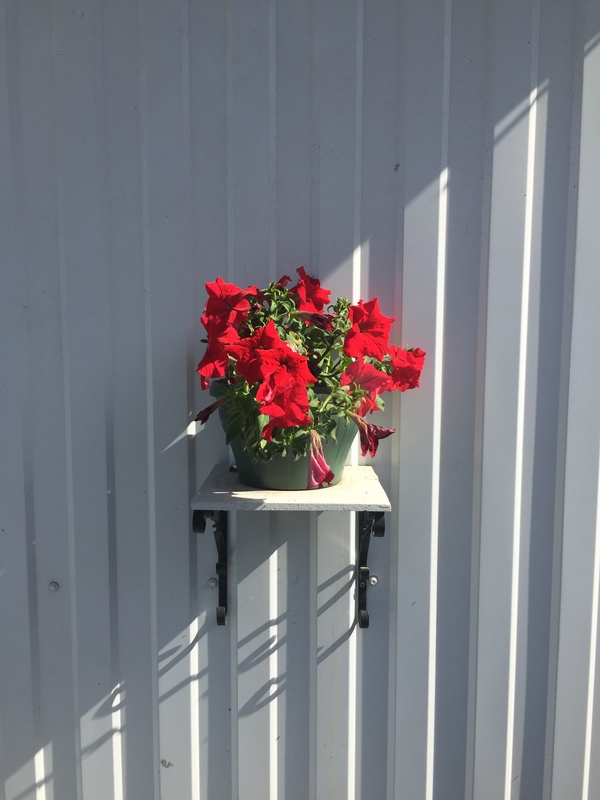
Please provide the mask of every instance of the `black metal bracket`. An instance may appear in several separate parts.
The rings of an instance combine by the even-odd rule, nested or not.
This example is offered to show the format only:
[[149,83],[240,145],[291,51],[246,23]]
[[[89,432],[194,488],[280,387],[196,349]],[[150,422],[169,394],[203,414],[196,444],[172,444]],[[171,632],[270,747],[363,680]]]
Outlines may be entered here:
[[[357,558],[356,567],[357,589],[357,619],[360,628],[369,628],[369,613],[367,609],[367,592],[371,577],[367,561],[371,536],[383,537],[385,533],[385,517],[383,511],[358,511],[357,516]],[[226,511],[194,510],[192,520],[193,533],[205,533],[207,519],[213,523],[213,530],[217,551],[218,560],[216,564],[216,572],[218,580],[218,605],[216,611],[217,626],[225,625],[227,613],[228,560],[227,545],[228,518]]]
[[204,533],[207,519],[212,521],[214,528],[214,536],[217,549],[218,559],[216,566],[219,593],[216,613],[217,625],[225,625],[227,610],[227,511],[193,510],[192,527],[194,533]]
[[370,541],[371,536],[383,537],[385,533],[385,522],[384,511],[358,511],[357,516],[357,610],[358,624],[360,628],[369,628],[369,613],[367,609],[367,591],[370,581],[370,571],[367,565],[367,561]]

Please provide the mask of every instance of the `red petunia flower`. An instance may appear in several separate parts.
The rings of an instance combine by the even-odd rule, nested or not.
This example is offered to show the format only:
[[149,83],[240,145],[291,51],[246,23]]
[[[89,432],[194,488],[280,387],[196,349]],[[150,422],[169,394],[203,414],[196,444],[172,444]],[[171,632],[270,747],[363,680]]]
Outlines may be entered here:
[[331,484],[335,476],[333,472],[327,463],[324,456],[321,437],[316,430],[311,430],[311,439],[309,455],[309,464],[307,489],[322,488],[324,483]]
[[269,320],[266,326],[258,329],[250,336],[235,343],[230,347],[229,352],[233,357],[237,359],[236,366],[237,371],[252,385],[267,378],[277,367],[280,360],[275,353],[280,350],[289,351],[288,345],[280,337],[273,321]]
[[403,391],[414,388],[418,388],[420,383],[420,376],[424,366],[426,353],[419,348],[405,350],[392,344],[389,349],[388,355],[393,367],[390,383],[389,387],[390,391],[396,390]]
[[[308,414],[309,404],[306,386],[297,381],[290,380],[285,389],[280,385],[273,391],[269,391],[269,399],[261,405],[260,412],[272,418],[262,431],[263,438],[269,441],[272,439],[274,428],[303,427],[311,424],[312,420]],[[263,389],[262,385],[257,394],[257,400],[259,400],[258,394]]]
[[315,312],[320,313],[325,305],[329,303],[330,291],[322,288],[318,279],[308,276],[303,266],[296,270],[300,276],[300,280],[297,283],[290,291],[298,295],[299,298],[298,307],[300,311]]
[[395,318],[389,318],[381,313],[377,297],[365,303],[361,300],[358,304],[349,307],[349,318],[352,326],[346,335],[343,348],[345,354],[358,359],[363,356],[369,356],[382,360],[388,351],[388,343],[391,326]]
[[373,458],[377,452],[379,440],[385,438],[395,433],[395,429],[389,429],[366,422],[363,418],[352,412],[347,412],[348,417],[352,419],[358,427],[361,446],[361,455],[364,457],[368,452]]
[[202,389],[208,388],[211,378],[220,378],[224,376],[227,367],[229,348],[239,341],[239,336],[235,328],[227,324],[219,324],[217,318],[211,316],[209,324],[205,326],[209,332],[207,349],[197,368],[197,372],[200,376]]
[[[307,386],[316,380],[309,371],[306,357],[294,352],[290,348],[287,347],[265,353],[261,363],[266,372],[256,394],[256,399],[260,406],[261,413],[271,417],[279,428],[310,425],[311,420],[308,414],[309,404]],[[269,423],[267,433],[272,433],[273,426]],[[267,437],[263,431],[263,436]]]
[[379,409],[376,400],[377,396],[389,388],[390,380],[389,376],[377,369],[371,364],[360,359],[350,364],[340,377],[340,386],[349,386],[351,390],[361,389],[368,393],[361,398],[357,413],[361,416]]
[[205,320],[209,320],[211,316],[216,317],[223,323],[231,324],[236,327],[245,319],[250,308],[250,304],[247,298],[251,296],[256,296],[259,288],[255,286],[242,289],[232,283],[226,283],[221,277],[217,277],[215,282],[205,284],[209,298],[206,304],[201,321],[206,326]]

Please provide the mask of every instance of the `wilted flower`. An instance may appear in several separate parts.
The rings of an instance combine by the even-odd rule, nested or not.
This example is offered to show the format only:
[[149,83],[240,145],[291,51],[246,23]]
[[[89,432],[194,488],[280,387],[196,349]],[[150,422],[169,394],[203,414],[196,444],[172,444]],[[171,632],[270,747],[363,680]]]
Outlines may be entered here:
[[361,446],[361,455],[364,456],[368,453],[374,458],[378,448],[379,440],[387,437],[395,433],[395,429],[389,429],[366,422],[363,418],[352,412],[348,412],[348,416],[358,426]]
[[331,483],[335,476],[326,461],[324,456],[321,437],[316,430],[311,430],[311,439],[309,455],[309,468],[307,489],[321,488],[324,483]]

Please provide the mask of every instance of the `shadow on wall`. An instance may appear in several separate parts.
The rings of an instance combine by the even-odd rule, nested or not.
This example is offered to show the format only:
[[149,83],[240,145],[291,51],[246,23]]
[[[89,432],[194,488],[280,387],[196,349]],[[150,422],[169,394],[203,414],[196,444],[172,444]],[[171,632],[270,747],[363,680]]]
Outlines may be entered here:
[[[55,797],[70,797],[75,778],[66,774],[77,753],[84,761],[102,752],[103,763],[116,765],[127,731],[141,737],[156,725],[163,703],[172,702],[164,724],[182,715],[186,725],[214,733],[207,750],[230,752],[229,730],[219,719],[231,701],[230,684],[223,680],[223,666],[232,664],[230,637],[213,626],[216,594],[208,588],[215,558],[212,538],[190,535],[188,500],[215,462],[226,458],[219,430],[205,431],[194,441],[178,436],[187,410],[172,402],[173,387],[180,389],[188,405],[195,404],[192,362],[199,358],[199,288],[190,318],[152,332],[154,352],[148,353],[146,327],[138,328],[132,352],[118,354],[106,370],[118,389],[121,409],[117,420],[108,391],[106,470],[110,495],[102,514],[110,538],[98,549],[92,542],[87,568],[95,580],[94,560],[105,573],[99,613],[89,598],[78,605],[76,625],[88,675],[72,676],[73,662],[62,682],[44,681],[45,691],[77,683],[76,704],[59,719],[60,741],[53,740],[47,719],[3,758],[6,786],[26,767],[36,780],[10,797],[21,800],[53,781]],[[441,168],[449,173],[445,313],[440,505],[440,561],[457,567],[439,572],[437,767],[440,776],[453,764],[466,762],[471,552],[474,461],[478,396],[477,349],[485,268],[481,270],[482,243],[489,242],[490,202],[485,176],[491,169],[494,148],[505,145],[525,121],[530,107],[529,73],[497,94],[492,133],[483,119],[459,120],[464,110],[450,98],[447,165],[440,162],[439,130],[419,133],[424,119],[412,110],[400,134],[407,161],[398,169],[396,119],[383,198],[380,182],[368,180],[381,169],[381,153],[362,153],[363,223],[357,240],[368,246],[368,280],[359,275],[361,296],[378,294],[388,315],[392,285],[399,298],[403,255],[395,249],[416,234],[395,229],[399,203],[409,218],[431,192],[435,206]],[[559,374],[565,252],[569,255],[567,237],[570,126],[561,122],[563,99],[575,79],[570,61],[541,59],[537,100],[547,108],[547,133],[542,206],[542,241],[548,236],[556,246],[540,253],[537,395],[532,449],[533,465],[528,635],[536,640],[526,675],[523,798],[537,796],[543,741],[532,733],[545,727],[545,701],[548,685],[549,616],[552,558],[546,534],[554,525],[553,487],[556,470],[558,401],[554,376]],[[264,620],[238,642],[237,667],[241,679],[256,672],[257,689],[240,704],[239,717],[251,717],[284,693],[288,698],[287,718],[305,720],[309,657],[308,582],[289,572],[290,607]],[[316,255],[323,282],[333,289],[352,284],[356,210],[354,196],[332,191],[327,205],[323,195],[347,169],[347,165],[325,151],[319,154],[319,197],[312,197],[323,216],[317,244],[307,241],[304,253]],[[349,564],[318,585],[317,616],[324,617],[340,604],[347,606],[354,587],[354,566]],[[240,584],[245,570],[262,568],[273,546],[299,547],[308,560],[309,538],[299,546],[280,531],[280,538],[267,538],[252,560],[238,564]],[[147,327],[163,296],[166,309],[176,309],[181,297],[168,298],[171,278],[162,276],[156,296],[140,312]],[[317,646],[317,665],[334,656],[353,634],[354,624]],[[326,221],[334,217],[334,205],[349,235],[327,243]],[[207,721],[197,720],[188,706],[210,685]],[[152,774],[155,741],[133,757],[137,768]],[[30,596],[37,599],[45,567],[30,560]],[[73,710],[86,722],[85,740],[67,736]],[[86,488],[75,502],[75,530],[84,525]],[[116,258],[111,290],[127,288],[118,276],[129,271]],[[207,759],[207,771],[227,771],[227,755]],[[132,298],[144,286],[150,281],[142,268],[129,287]],[[385,485],[391,481],[392,453],[380,456]],[[178,373],[165,366],[180,361],[184,338],[193,340]],[[28,525],[28,552],[39,548],[39,531]],[[377,212],[393,224],[393,233],[383,241]],[[264,675],[275,652],[282,656],[277,676]],[[96,632],[100,655],[93,653],[93,636],[82,631],[101,619]],[[454,50],[452,65],[472,76],[472,70]],[[475,88],[487,108],[484,69]],[[182,296],[187,287],[188,273],[172,278]],[[85,370],[70,374],[70,388],[87,380]],[[132,498],[122,498],[127,471],[131,471]],[[48,673],[56,667],[47,660],[53,648],[41,655],[40,663]],[[240,264],[240,284],[253,256],[248,242],[248,263]],[[159,218],[151,235],[160,237],[165,219]],[[114,320],[107,314],[105,336],[109,341]],[[75,603],[71,597],[62,612],[66,621]],[[70,621],[56,634],[69,641]],[[77,429],[69,434],[86,443],[86,431]],[[158,454],[149,466],[145,454],[150,446]],[[149,119],[160,134],[166,119]],[[203,266],[203,279],[212,280],[216,275]],[[148,531],[153,531],[155,552],[148,547]],[[244,166],[237,163],[236,180],[243,179]],[[599,44],[597,34],[589,43],[587,54]],[[119,302],[112,313],[126,317]],[[160,696],[147,704],[160,682]],[[372,97],[363,96],[365,115]],[[53,625],[51,612],[40,621]],[[456,142],[466,132],[466,145]],[[84,595],[86,586],[71,589]]]

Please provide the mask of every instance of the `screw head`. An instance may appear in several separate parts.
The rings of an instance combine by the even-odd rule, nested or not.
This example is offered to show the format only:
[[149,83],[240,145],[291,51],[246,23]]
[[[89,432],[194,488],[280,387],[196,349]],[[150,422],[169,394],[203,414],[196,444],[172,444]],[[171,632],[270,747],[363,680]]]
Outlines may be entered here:
[[374,575],[373,575],[369,577],[369,582],[371,586],[374,586],[378,584],[378,577]]
[[58,591],[60,587],[58,583],[59,582],[53,581],[49,583],[48,587],[49,591],[54,593]]
[[217,587],[218,585],[218,581],[216,578],[212,578],[210,579],[209,579],[207,584],[209,588],[213,589]]

